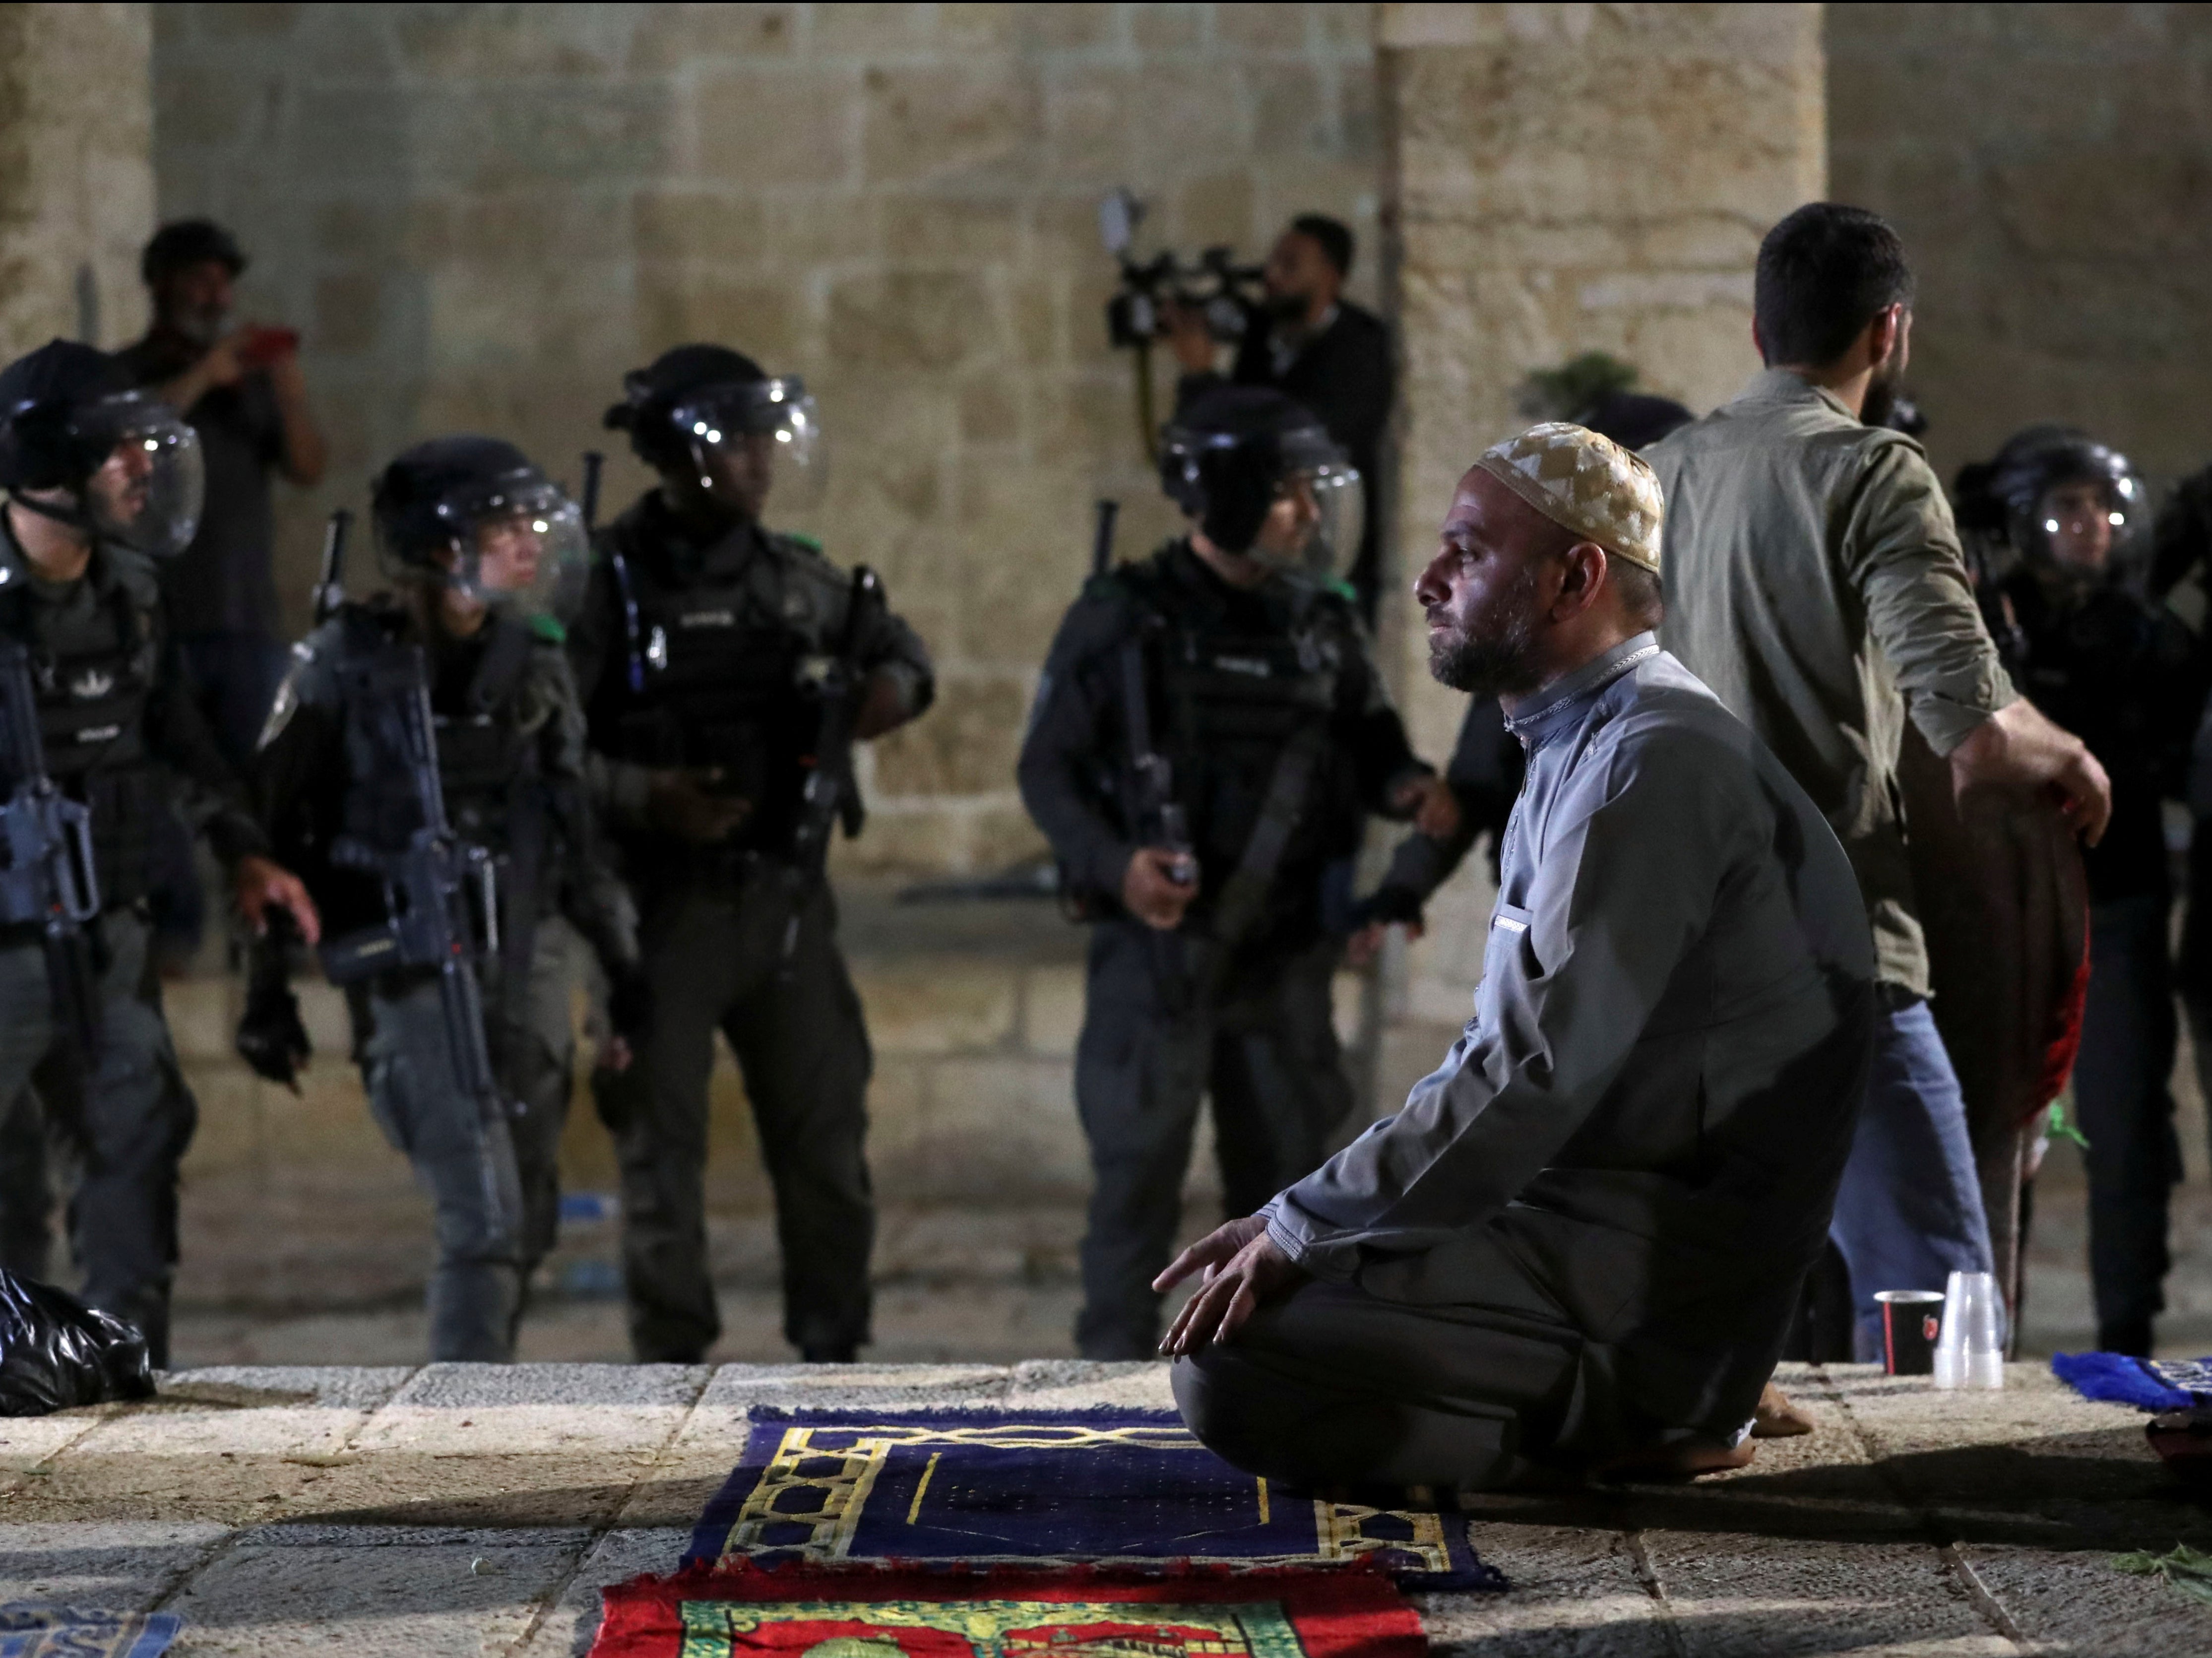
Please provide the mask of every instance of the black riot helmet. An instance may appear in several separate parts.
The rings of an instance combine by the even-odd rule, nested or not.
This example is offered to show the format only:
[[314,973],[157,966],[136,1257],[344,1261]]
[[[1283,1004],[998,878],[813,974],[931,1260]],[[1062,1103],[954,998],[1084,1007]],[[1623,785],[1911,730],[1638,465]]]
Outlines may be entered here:
[[[1159,463],[1164,490],[1218,548],[1328,576],[1341,553],[1357,544],[1364,507],[1359,474],[1316,416],[1279,392],[1266,387],[1229,386],[1198,396],[1163,432]],[[1270,519],[1279,500],[1297,503],[1288,524]]]
[[404,451],[380,474],[373,486],[372,509],[377,550],[388,574],[396,580],[429,580],[453,589],[482,604],[510,609],[528,616],[570,615],[581,594],[588,564],[588,547],[579,507],[517,447],[496,438],[464,434],[430,440]]
[[190,544],[198,525],[204,495],[203,460],[198,434],[172,407],[135,388],[113,359],[88,345],[56,339],[0,370],[0,484],[25,508],[155,557],[173,556]]
[[1963,467],[1954,483],[1961,525],[2001,539],[2031,565],[2081,584],[2116,578],[2134,584],[2142,576],[2150,518],[2145,485],[2126,457],[2073,427],[2039,423],[2014,434],[1990,461]]
[[799,377],[771,375],[744,355],[718,344],[696,343],[677,347],[623,378],[624,401],[611,407],[604,420],[609,428],[628,431],[635,452],[656,471],[725,507],[757,519],[772,481],[781,488],[787,505],[805,507],[819,496],[824,458],[817,406]]

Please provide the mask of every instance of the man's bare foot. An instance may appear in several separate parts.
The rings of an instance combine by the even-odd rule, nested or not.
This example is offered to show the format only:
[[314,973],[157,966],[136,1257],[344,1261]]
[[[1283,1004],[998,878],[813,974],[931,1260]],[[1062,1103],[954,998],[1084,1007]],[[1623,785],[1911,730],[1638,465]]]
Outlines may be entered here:
[[1739,1469],[1749,1465],[1757,1454],[1757,1444],[1748,1438],[1733,1448],[1711,1441],[1685,1441],[1630,1453],[1591,1468],[1591,1478],[1604,1482],[1656,1483],[1685,1482],[1704,1474]]
[[1765,1387],[1755,1407],[1751,1438],[1769,1439],[1798,1436],[1812,1433],[1817,1425],[1812,1418],[1791,1400],[1771,1380]]

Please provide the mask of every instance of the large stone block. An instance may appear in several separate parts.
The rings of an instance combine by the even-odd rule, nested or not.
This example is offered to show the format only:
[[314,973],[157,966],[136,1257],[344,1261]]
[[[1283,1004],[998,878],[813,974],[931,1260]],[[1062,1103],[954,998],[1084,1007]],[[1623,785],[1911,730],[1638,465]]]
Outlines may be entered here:
[[838,282],[830,295],[829,338],[831,357],[844,367],[888,370],[940,370],[957,367],[991,348],[998,331],[983,280],[973,273],[895,271]]
[[1065,1061],[1041,1061],[1011,1056],[947,1060],[932,1068],[929,1080],[927,1195],[974,1199],[986,1192],[1080,1194],[1089,1184],[1088,1157],[1073,1106],[1072,1067]]
[[940,675],[936,701],[925,716],[878,741],[875,746],[874,786],[883,797],[975,795],[1003,792],[1012,787],[1030,687],[1023,677],[965,673]]
[[765,363],[784,364],[801,359],[810,341],[803,297],[789,282],[734,277],[713,266],[648,269],[641,272],[636,301],[636,333],[641,352],[648,357],[685,342],[698,340],[742,342],[744,349]]
[[1001,173],[1030,150],[1040,131],[1038,89],[1033,76],[1018,58],[984,56],[956,66],[871,68],[866,74],[865,167],[868,179],[884,182]]
[[848,179],[856,154],[858,125],[853,101],[858,77],[844,68],[795,64],[787,67],[715,70],[699,76],[690,92],[690,115],[696,131],[696,167],[705,177],[753,189],[770,181],[783,185],[825,185]]
[[623,7],[633,20],[628,67],[634,73],[668,73],[718,59],[787,57],[795,51],[798,8],[787,3],[732,4],[654,3]]
[[1013,1035],[1018,999],[1018,971],[1012,964],[970,958],[922,957],[917,958],[855,963],[854,976],[869,1020],[872,1044],[885,1054],[941,1055],[992,1050],[1004,1047]]
[[619,67],[627,54],[629,32],[619,15],[599,7],[568,7],[550,12],[513,5],[394,8],[391,31],[404,68],[411,77],[469,82],[487,78],[554,78],[572,82],[603,77]]

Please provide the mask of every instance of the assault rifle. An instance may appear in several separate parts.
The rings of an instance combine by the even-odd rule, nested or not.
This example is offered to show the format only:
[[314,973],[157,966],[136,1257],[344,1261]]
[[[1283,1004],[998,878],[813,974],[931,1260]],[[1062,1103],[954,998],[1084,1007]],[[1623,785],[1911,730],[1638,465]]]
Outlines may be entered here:
[[883,588],[874,571],[862,565],[853,571],[840,649],[823,666],[818,683],[822,712],[812,755],[801,758],[806,771],[793,834],[790,908],[782,943],[782,969],[787,973],[794,956],[803,910],[823,882],[833,823],[841,822],[847,839],[859,835],[866,814],[853,774],[854,732],[868,677],[860,654],[865,644],[866,622],[884,607]]
[[65,798],[47,773],[28,649],[18,641],[0,641],[0,762],[9,790],[0,813],[0,925],[36,925],[41,929],[55,1021],[88,1069],[95,1063],[100,1030],[97,978],[85,929],[99,912],[100,902],[88,806]]
[[[456,1078],[484,1121],[504,1113],[486,1042],[483,1008],[475,963],[497,949],[497,886],[494,863],[486,849],[460,841],[450,827],[445,807],[424,655],[420,647],[408,645],[383,652],[362,677],[365,717],[380,726],[387,751],[397,750],[410,774],[422,820],[404,847],[392,851],[342,835],[331,843],[331,865],[376,876],[382,884],[386,920],[325,941],[319,952],[326,977],[336,985],[355,984],[394,969],[436,969],[445,1024]],[[482,911],[482,938],[472,918],[471,908]]]

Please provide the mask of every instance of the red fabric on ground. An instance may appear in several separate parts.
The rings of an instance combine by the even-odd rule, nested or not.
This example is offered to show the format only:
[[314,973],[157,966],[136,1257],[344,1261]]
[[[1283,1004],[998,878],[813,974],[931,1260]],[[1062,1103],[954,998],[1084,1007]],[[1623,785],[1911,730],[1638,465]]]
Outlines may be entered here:
[[833,1642],[823,1658],[1422,1658],[1427,1648],[1418,1618],[1385,1573],[1360,1568],[1233,1572],[1206,1568],[1143,1576],[1088,1570],[951,1571],[893,1568],[744,1565],[636,1579],[604,1590],[604,1614],[590,1658],[800,1658]]

